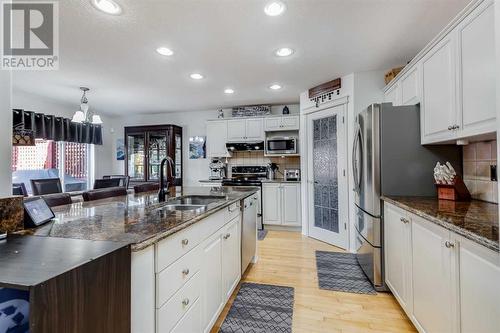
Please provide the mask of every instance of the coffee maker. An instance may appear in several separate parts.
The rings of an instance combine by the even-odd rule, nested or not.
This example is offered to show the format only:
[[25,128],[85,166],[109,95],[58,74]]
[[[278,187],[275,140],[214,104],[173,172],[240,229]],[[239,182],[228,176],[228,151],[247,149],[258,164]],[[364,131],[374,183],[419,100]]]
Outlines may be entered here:
[[218,159],[212,159],[209,165],[210,171],[210,172],[209,180],[222,180],[227,177],[226,176],[226,172],[227,168],[226,163],[222,162],[222,160]]

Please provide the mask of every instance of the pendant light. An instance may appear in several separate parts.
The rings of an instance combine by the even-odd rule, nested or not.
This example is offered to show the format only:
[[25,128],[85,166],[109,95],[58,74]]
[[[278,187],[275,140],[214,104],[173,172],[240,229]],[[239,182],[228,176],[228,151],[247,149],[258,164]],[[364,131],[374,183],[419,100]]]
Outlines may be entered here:
[[89,105],[88,100],[86,94],[90,89],[86,87],[80,87],[80,89],[83,93],[80,102],[80,110],[76,111],[72,118],[71,122],[78,123],[89,123],[98,125],[103,123],[99,115],[94,114],[92,111],[89,111]]

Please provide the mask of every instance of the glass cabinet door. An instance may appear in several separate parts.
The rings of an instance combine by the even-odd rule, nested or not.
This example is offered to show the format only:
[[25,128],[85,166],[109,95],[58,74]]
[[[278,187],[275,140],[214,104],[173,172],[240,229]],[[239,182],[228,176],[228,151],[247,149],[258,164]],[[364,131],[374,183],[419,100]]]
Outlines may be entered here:
[[145,180],[145,133],[139,133],[137,134],[127,134],[127,141],[128,145],[127,150],[128,161],[127,159],[128,174],[131,178],[131,180]]
[[177,133],[175,135],[175,171],[174,175],[175,179],[175,185],[182,185],[182,135]]
[[148,132],[148,143],[149,141],[148,150],[148,180],[159,180],[160,176],[160,164],[162,160],[167,156],[167,151],[168,147],[167,142],[167,133],[164,131],[159,131],[155,132]]

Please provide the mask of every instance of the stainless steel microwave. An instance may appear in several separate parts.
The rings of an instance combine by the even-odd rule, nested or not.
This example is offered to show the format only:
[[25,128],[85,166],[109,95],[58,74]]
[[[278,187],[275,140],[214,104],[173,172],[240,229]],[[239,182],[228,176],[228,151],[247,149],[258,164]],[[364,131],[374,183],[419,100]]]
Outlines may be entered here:
[[298,154],[298,141],[297,137],[272,137],[266,139],[265,150],[266,155],[281,155],[294,154]]

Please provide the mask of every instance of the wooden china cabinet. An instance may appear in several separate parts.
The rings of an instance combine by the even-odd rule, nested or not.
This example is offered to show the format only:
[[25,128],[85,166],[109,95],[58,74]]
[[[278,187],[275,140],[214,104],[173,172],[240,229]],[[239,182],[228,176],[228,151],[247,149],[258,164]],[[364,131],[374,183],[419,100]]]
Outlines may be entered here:
[[160,177],[160,164],[162,159],[169,155],[175,161],[172,178],[169,172],[165,174],[167,180],[171,185],[182,186],[182,165],[183,161],[182,154],[182,149],[183,145],[182,138],[182,128],[174,125],[152,125],[150,126],[141,126],[125,127],[125,134],[124,132],[126,157],[125,169],[126,175],[130,176],[131,183],[158,182]]

